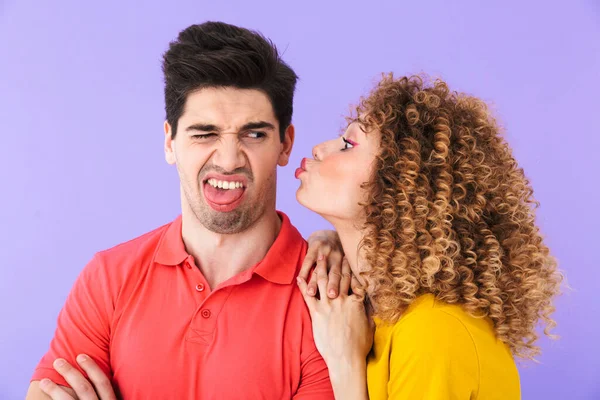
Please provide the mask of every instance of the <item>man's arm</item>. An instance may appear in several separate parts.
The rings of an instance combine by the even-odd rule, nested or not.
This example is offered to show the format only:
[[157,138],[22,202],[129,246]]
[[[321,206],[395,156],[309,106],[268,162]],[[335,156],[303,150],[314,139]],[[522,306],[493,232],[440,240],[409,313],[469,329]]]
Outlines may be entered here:
[[[26,400],[52,400],[53,398],[47,394],[41,389],[40,385],[40,381],[32,381],[27,392],[26,396]],[[78,399],[75,394],[75,392],[73,389],[59,385],[59,388],[64,391],[74,399]],[[55,397],[55,399],[60,399],[60,397]]]
[[302,374],[300,384],[296,393],[293,397],[293,400],[334,400],[334,394],[326,364],[322,357],[313,344],[314,351],[303,361],[302,368]]
[[32,377],[29,393],[36,398],[46,398],[39,392],[40,388],[39,380],[49,379],[56,384],[67,387],[71,386],[57,370],[55,362],[59,358],[64,360],[80,373],[85,375],[85,372],[76,361],[77,355],[83,353],[94,359],[107,376],[111,374],[109,360],[110,323],[113,312],[116,287],[111,278],[101,256],[97,254],[84,269],[76,281],[59,315],[55,334],[51,342],[49,351],[44,355],[36,368]]
[[331,383],[328,369],[325,361],[317,349],[314,339],[311,319],[308,307],[302,298],[300,290],[298,288],[298,301],[302,302],[298,311],[301,313],[302,324],[301,331],[302,333],[299,345],[300,347],[300,378],[297,390],[292,396],[293,400],[334,400],[334,395],[333,388]]
[[48,399],[55,400],[116,400],[116,395],[111,383],[110,379],[93,360],[85,355],[81,354],[77,357],[78,366],[85,371],[89,380],[81,373],[67,362],[61,363],[54,362],[54,368],[68,383],[73,389],[58,385],[47,379],[32,382],[29,389],[26,400]]

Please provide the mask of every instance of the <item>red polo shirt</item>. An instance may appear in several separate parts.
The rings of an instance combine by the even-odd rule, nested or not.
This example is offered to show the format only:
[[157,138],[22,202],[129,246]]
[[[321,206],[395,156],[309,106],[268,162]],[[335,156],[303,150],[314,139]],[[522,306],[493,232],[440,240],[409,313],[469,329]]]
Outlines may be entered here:
[[79,276],[59,316],[57,328],[48,352],[41,360],[31,380],[50,379],[59,384],[69,386],[52,368],[52,362],[60,356],[76,366],[75,357],[81,353],[89,354],[113,380],[119,396],[126,399],[334,399],[327,368],[313,341],[310,316],[294,280],[306,252],[306,243],[284,214],[280,213],[282,224],[280,233],[262,261],[211,290],[204,277],[185,250],[181,235],[181,216],[169,224],[138,238],[97,254]]

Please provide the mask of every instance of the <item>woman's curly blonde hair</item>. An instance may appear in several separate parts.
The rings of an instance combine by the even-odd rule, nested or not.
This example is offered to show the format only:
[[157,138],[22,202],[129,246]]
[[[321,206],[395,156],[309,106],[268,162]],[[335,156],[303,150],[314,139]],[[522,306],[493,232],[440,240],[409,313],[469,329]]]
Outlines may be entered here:
[[550,316],[554,310],[552,299],[558,294],[562,277],[535,223],[535,202],[529,182],[513,157],[510,148],[500,134],[500,129],[483,101],[467,95],[450,91],[446,83],[440,79],[428,85],[425,78],[414,76],[397,79],[390,74],[382,79],[368,97],[361,99],[354,118],[365,131],[376,130],[381,132],[381,150],[375,162],[373,180],[363,186],[367,190],[365,235],[361,247],[371,268],[365,275],[374,286],[370,299],[379,318],[394,323],[418,295],[431,292],[439,300],[452,304],[460,304],[471,316],[491,318],[498,338],[505,342],[516,357],[532,358],[538,353],[536,327],[542,321],[546,335],[556,325]]

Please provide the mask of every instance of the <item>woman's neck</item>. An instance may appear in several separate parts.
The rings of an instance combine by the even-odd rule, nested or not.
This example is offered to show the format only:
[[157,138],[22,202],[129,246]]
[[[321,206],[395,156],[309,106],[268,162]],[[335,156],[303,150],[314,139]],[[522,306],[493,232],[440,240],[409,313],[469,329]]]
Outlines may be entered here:
[[355,224],[344,221],[331,221],[332,224],[338,234],[345,254],[353,274],[356,276],[360,283],[364,286],[364,279],[359,273],[369,269],[364,254],[364,252],[360,247],[363,237],[363,233]]

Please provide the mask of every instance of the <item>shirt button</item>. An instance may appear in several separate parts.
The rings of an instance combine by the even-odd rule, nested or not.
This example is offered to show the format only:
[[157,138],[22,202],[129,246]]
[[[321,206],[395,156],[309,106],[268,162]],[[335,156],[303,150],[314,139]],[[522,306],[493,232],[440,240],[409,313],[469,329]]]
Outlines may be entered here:
[[202,310],[201,313],[202,317],[208,319],[206,318],[210,318],[211,314],[210,310],[206,309]]
[[196,288],[196,289],[198,292],[202,292],[204,289],[205,288],[203,284],[202,285],[201,283],[197,285]]

